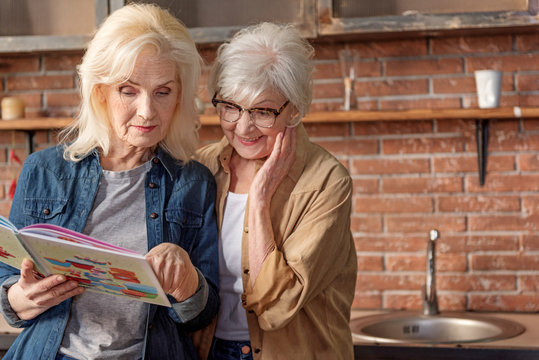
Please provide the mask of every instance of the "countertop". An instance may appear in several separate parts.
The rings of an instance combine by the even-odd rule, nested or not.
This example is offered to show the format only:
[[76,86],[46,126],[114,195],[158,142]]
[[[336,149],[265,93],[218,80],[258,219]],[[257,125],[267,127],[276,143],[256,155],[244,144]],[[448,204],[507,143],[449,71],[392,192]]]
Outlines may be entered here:
[[[368,360],[380,359],[403,360],[417,359],[442,360],[457,359],[514,360],[539,360],[539,313],[503,313],[473,312],[486,317],[493,317],[515,321],[526,328],[524,332],[512,338],[486,342],[474,342],[458,344],[434,344],[400,343],[378,343],[354,337],[355,353],[355,359]],[[353,310],[351,318],[354,319],[360,317],[387,313],[390,311],[378,310]]]

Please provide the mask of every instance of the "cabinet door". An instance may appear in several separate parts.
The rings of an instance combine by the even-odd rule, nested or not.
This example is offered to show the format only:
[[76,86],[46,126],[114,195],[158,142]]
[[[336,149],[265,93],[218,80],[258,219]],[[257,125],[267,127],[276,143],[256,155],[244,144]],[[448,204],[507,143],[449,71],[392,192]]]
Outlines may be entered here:
[[50,50],[63,50],[82,49],[99,23],[108,15],[109,7],[108,0],[0,0],[0,52],[12,52]]
[[320,35],[331,35],[352,33],[357,34],[393,33],[402,31],[435,33],[439,31],[450,30],[485,29],[500,27],[510,27],[537,26],[539,19],[538,12],[539,0],[402,0],[317,0],[318,14],[318,31]]
[[243,27],[263,21],[268,21],[280,23],[294,23],[305,37],[316,37],[315,14],[316,9],[315,0],[198,0],[178,0],[174,1],[166,0],[127,0],[126,3],[137,2],[151,2],[166,8],[186,25],[197,43],[205,43],[220,42],[230,39],[234,33]]

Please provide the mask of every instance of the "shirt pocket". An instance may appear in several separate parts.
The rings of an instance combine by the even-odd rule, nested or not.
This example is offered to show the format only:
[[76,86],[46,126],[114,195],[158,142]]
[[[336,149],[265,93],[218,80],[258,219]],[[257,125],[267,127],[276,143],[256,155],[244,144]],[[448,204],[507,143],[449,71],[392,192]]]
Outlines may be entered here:
[[36,223],[43,222],[51,222],[58,223],[58,219],[64,212],[67,204],[67,200],[59,199],[30,198],[26,198],[24,206],[24,214],[34,219]]
[[196,212],[182,208],[176,209],[169,209],[165,211],[165,218],[170,230],[170,236],[169,241],[179,245],[189,253],[191,250],[201,228],[203,224],[203,215]]

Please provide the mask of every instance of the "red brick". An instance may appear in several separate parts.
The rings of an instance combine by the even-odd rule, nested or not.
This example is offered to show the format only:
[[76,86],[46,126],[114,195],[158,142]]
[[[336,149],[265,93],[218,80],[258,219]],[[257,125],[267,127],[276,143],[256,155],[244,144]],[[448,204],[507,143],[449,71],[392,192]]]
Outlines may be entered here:
[[438,59],[405,60],[390,60],[386,61],[386,69],[385,76],[398,76],[421,75],[444,74],[457,74],[463,72],[463,61],[458,58],[442,58]]
[[326,98],[343,98],[344,94],[344,85],[340,82],[333,82],[331,83],[315,83],[313,87],[313,99]]
[[469,295],[469,306],[470,310],[495,311],[505,311],[528,312],[535,312],[539,311],[539,294],[530,293],[532,294],[472,294]]
[[461,137],[433,138],[428,138],[424,137],[418,138],[409,138],[403,139],[388,139],[382,141],[382,154],[405,154],[426,153],[430,154],[437,153],[448,153],[462,152],[464,149],[464,142]]
[[519,241],[518,236],[508,235],[470,235],[466,236],[456,235],[452,235],[446,236],[442,233],[440,238],[437,242],[437,251],[441,253],[459,253],[466,252],[489,251],[517,251],[519,248]]
[[358,194],[374,194],[380,192],[378,191],[379,185],[379,180],[377,179],[353,179],[353,193],[357,195]]
[[463,190],[463,182],[461,177],[443,177],[427,178],[423,177],[415,178],[406,178],[400,177],[398,178],[383,178],[381,181],[383,193],[428,193],[451,192],[459,192]]
[[468,192],[511,192],[534,191],[539,191],[539,174],[520,175],[506,174],[487,174],[484,186],[479,185],[477,176],[473,177],[467,176],[465,179],[465,186]]
[[425,173],[429,172],[429,163],[427,159],[352,159],[352,172],[355,174],[400,174],[421,173]]
[[431,39],[431,52],[436,55],[443,54],[463,54],[486,53],[491,53],[508,52],[512,50],[512,39],[511,35],[504,35],[496,36],[491,35],[487,36],[472,36],[450,37],[441,37]]
[[0,144],[7,144],[11,146],[13,143],[18,144],[25,144],[26,136],[25,138],[25,133],[16,131],[0,131]]
[[385,271],[425,271],[426,264],[425,255],[423,254],[417,254],[410,253],[406,254],[385,255]]
[[[499,134],[495,132],[489,139],[489,151],[509,151],[518,152],[535,151],[539,150],[539,134],[520,133],[508,131],[504,134]],[[470,150],[474,151],[476,146],[472,146]]]
[[539,129],[539,119],[535,119],[531,118],[533,119],[523,119],[521,120],[522,126],[522,130],[525,131],[538,131]]
[[382,221],[381,216],[376,215],[376,216],[364,216],[351,215],[351,230],[354,232],[358,232],[375,233],[382,232]]
[[524,107],[538,107],[539,105],[539,96],[535,95],[536,94],[530,95],[524,95],[520,94],[518,98],[518,105]]
[[531,32],[533,33],[528,33],[516,34],[515,39],[516,46],[516,50],[525,52],[530,51],[536,51],[539,47],[539,38],[536,32]]
[[342,98],[337,100],[327,100],[319,101],[315,100],[312,104],[311,102],[310,111],[311,112],[322,112],[337,111],[341,111],[343,107],[343,102]]
[[512,275],[506,275],[498,274],[494,275],[484,274],[477,275],[473,274],[439,274],[436,279],[437,283],[437,289],[441,290],[462,291],[485,291],[516,290],[516,276]]
[[387,40],[378,40],[361,43],[359,47],[360,55],[363,58],[399,57],[408,56],[419,56],[427,54],[427,40],[419,38],[417,39],[409,39]]
[[[315,63],[315,69],[313,75],[314,79],[342,79],[340,64],[337,60],[333,62]],[[381,64],[376,61],[361,61],[359,64],[357,78],[373,77],[377,77],[381,76]]]
[[47,106],[52,107],[78,106],[81,100],[78,92],[64,92],[60,93],[46,93],[46,98]]
[[[478,172],[478,162],[476,154],[472,156],[459,156],[437,157],[433,159],[433,170],[438,173],[449,173],[472,172]],[[509,171],[515,169],[515,161],[514,156],[506,155],[495,156],[490,154],[487,159],[487,172],[502,171]]]
[[386,293],[384,296],[384,308],[398,310],[405,310],[409,311],[422,309],[423,300],[419,292],[415,292],[411,294],[404,294],[400,293]]
[[520,211],[520,198],[517,196],[506,196],[498,195],[492,196],[470,195],[466,195],[464,196],[442,196],[438,197],[438,210],[444,212],[476,212],[499,211]]
[[437,132],[442,133],[458,133],[464,136],[475,139],[475,120],[463,119],[441,119],[436,121],[437,128]]
[[391,235],[383,234],[380,236],[363,236],[355,237],[355,246],[358,251],[369,251],[392,252],[414,252],[424,250],[426,251],[427,241],[427,236],[420,237],[416,236],[400,234]]
[[305,123],[304,125],[307,132],[309,136],[313,141],[315,137],[316,138],[339,137],[346,137],[350,135],[350,129],[349,124],[345,123]]
[[38,90],[61,89],[74,88],[74,81],[73,76],[67,75],[38,75],[34,76],[11,76],[7,78],[7,90]]
[[487,69],[492,69],[501,70],[505,72],[526,71],[539,70],[539,54],[517,54],[515,55],[491,56],[492,55],[481,57],[474,57],[466,58],[466,65],[467,71],[471,73],[476,70]]
[[424,134],[425,133],[433,133],[433,123],[430,121],[406,121],[402,122],[386,121],[381,121],[377,122],[362,122],[353,124],[353,129],[354,135],[363,135],[374,136],[379,135],[400,134],[402,135],[418,133]]
[[37,56],[30,55],[30,56],[23,55],[19,56],[0,56],[0,74],[10,74],[24,72],[35,72],[39,71],[40,64],[39,59]]
[[529,275],[526,274],[518,276],[519,290],[524,291],[530,291],[539,292],[539,275]]
[[382,298],[379,293],[365,292],[356,292],[354,298],[352,306],[353,309],[380,309],[382,306]]
[[473,77],[464,77],[460,77],[440,78],[432,78],[433,85],[433,89],[434,93],[439,94],[452,94],[471,93],[475,93],[476,89],[475,81]]
[[75,71],[77,65],[81,63],[82,53],[78,53],[76,54],[59,54],[49,55],[44,57],[44,67],[45,71],[67,71],[71,70]]
[[520,231],[524,230],[535,231],[539,231],[539,214],[529,215],[528,216],[519,214],[515,215],[509,215],[469,216],[469,228],[473,231]]
[[535,270],[539,269],[539,255],[529,255],[518,253],[520,254],[513,254],[509,255],[503,254],[490,255],[471,254],[471,270],[487,270],[491,271],[498,270],[510,270],[514,271],[529,270]]
[[521,155],[517,155],[517,160],[518,168],[523,171],[539,171],[539,154],[519,154]]
[[401,95],[424,94],[428,93],[428,81],[424,79],[395,80],[387,77],[386,80],[376,81],[366,81],[356,82],[354,88],[356,95],[362,97],[375,97],[395,95]]
[[315,142],[334,155],[341,156],[376,154],[378,153],[378,141],[374,140],[352,140],[345,139],[341,140],[331,140],[323,141],[319,140]]
[[380,100],[380,110],[395,110],[418,109],[457,109],[461,107],[460,100],[457,98],[443,98],[439,99],[435,98],[420,98],[422,99],[400,100]]
[[437,261],[436,268],[438,269],[438,273],[449,272],[463,272],[467,270],[467,259],[466,254],[462,253],[458,254],[454,253],[439,253],[436,258],[436,263]]
[[375,256],[372,255],[358,254],[358,270],[361,271],[382,271],[383,269],[383,258],[381,255]]
[[516,77],[516,85],[518,91],[538,91],[539,89],[539,74],[517,74]]
[[443,233],[461,232],[466,230],[466,219],[464,216],[447,214],[448,215],[440,215],[434,214],[432,215],[400,216],[386,216],[386,231],[391,232],[413,233],[422,232],[427,234],[430,229],[434,228],[439,230]]
[[539,250],[539,235],[522,235],[522,248],[527,251],[535,251]]
[[357,275],[356,289],[361,291],[374,290],[419,290],[424,283],[424,275],[390,274],[372,274],[363,272]]
[[429,197],[411,197],[399,198],[389,197],[391,198],[383,197],[360,197],[355,199],[355,204],[354,208],[356,213],[397,213],[432,212],[433,208],[432,199]]

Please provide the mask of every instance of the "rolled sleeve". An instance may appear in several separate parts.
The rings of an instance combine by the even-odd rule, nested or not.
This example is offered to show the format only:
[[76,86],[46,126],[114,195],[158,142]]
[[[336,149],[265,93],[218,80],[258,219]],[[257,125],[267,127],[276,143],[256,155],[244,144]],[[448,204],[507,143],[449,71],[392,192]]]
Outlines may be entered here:
[[196,292],[192,296],[181,302],[172,303],[172,307],[180,322],[183,323],[187,322],[193,319],[197,316],[203,311],[206,306],[208,299],[209,293],[207,281],[198,268],[196,269],[198,276],[198,287]]
[[12,327],[20,327],[26,322],[18,317],[15,311],[12,309],[8,299],[8,291],[10,287],[18,281],[19,275],[9,277],[1,286],[0,293],[0,310],[2,314],[8,325]]

